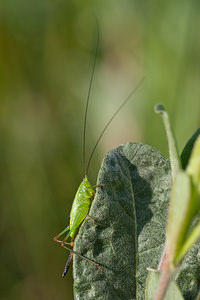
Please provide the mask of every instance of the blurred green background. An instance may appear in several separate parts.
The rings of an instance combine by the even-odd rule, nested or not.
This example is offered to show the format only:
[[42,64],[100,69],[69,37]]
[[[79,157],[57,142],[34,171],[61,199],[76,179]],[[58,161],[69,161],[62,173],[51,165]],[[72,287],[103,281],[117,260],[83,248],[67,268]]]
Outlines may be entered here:
[[60,232],[68,223],[69,211],[77,188],[83,176],[82,149],[83,121],[85,105],[95,48],[96,32],[94,15],[98,17],[100,29],[100,43],[88,117],[87,136],[87,154],[89,154],[101,130],[109,118],[142,77],[146,75],[146,80],[129,103],[119,114],[105,134],[92,161],[89,176],[94,185],[102,159],[107,151],[126,141],[142,142],[150,144],[160,150],[163,154],[168,155],[166,138],[160,117],[154,113],[153,106],[160,102],[164,104],[169,112],[180,150],[200,124],[200,89],[199,85],[200,77],[200,2],[183,0],[156,1],[126,0],[76,1],[66,0],[1,0],[0,5],[0,203],[0,235],[1,239],[0,258],[0,298],[5,300],[12,299],[73,299],[71,270],[65,279],[60,278],[69,253],[53,241],[53,236]]

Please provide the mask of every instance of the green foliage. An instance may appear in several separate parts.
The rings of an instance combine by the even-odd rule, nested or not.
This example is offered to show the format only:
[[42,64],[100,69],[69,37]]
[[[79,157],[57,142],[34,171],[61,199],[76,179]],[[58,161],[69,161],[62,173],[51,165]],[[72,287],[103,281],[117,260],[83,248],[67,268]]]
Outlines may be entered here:
[[171,124],[170,124],[168,115],[163,105],[161,104],[157,104],[155,107],[155,111],[156,113],[160,113],[162,117],[169,146],[170,161],[171,165],[172,178],[174,179],[175,176],[178,171],[179,171],[180,167],[180,160],[179,156],[178,149],[172,128],[171,129]]
[[[181,252],[177,255],[177,259],[181,260],[182,258],[196,241],[200,238],[200,222],[199,218],[200,210],[200,137],[198,137],[195,143],[186,171],[188,178],[187,189],[191,196],[188,199],[187,210],[186,215],[182,216],[184,223],[183,227],[185,227],[185,232],[181,230],[184,237],[182,247],[180,247]],[[184,186],[184,183],[182,182],[179,187]],[[184,197],[182,198],[188,197],[188,192]],[[182,204],[184,207],[184,200]]]
[[[84,106],[88,85],[96,40],[93,14],[96,14],[100,24],[100,51],[96,70],[88,121],[87,150],[88,155],[95,142],[99,132],[113,111],[134,86],[136,77],[146,75],[147,79],[134,104],[125,109],[107,133],[100,146],[91,165],[89,178],[94,186],[101,161],[107,151],[127,141],[136,141],[151,144],[167,156],[167,149],[159,119],[154,116],[152,108],[159,99],[168,107],[180,148],[193,130],[199,126],[200,112],[200,91],[199,86],[200,70],[197,63],[200,57],[199,44],[199,1],[178,0],[158,1],[124,0],[81,1],[65,0],[54,1],[28,0],[2,0],[0,6],[0,161],[0,228],[1,240],[0,271],[1,289],[0,296],[3,300],[40,299],[73,299],[71,269],[65,280],[60,279],[68,253],[52,241],[53,236],[68,224],[70,211],[73,199],[83,175],[82,158],[82,137]],[[193,267],[198,272],[198,246],[193,253],[196,258]],[[186,266],[184,276],[191,276],[194,286],[193,276],[188,274]]]
[[76,241],[74,250],[78,252],[100,264],[103,270],[102,274],[90,263],[74,255],[74,289],[75,299],[135,299],[143,299],[144,295],[144,290],[147,273],[147,267],[151,266],[157,267],[163,248],[163,244],[165,237],[165,225],[167,214],[169,191],[171,183],[170,167],[167,159],[160,154],[160,152],[149,146],[135,143],[127,143],[109,152],[102,163],[98,178],[98,184],[105,184],[105,186],[98,189],[89,214],[95,219],[94,223],[89,219],[85,220],[79,231]]
[[167,239],[167,244],[170,252],[169,254],[173,263],[179,265],[180,259],[176,260],[183,246],[187,231],[188,225],[190,223],[191,211],[190,201],[191,197],[190,180],[186,173],[182,172],[178,172],[174,180],[172,187],[170,205],[170,210],[168,222]]
[[[103,270],[102,274],[90,263],[76,256],[74,258],[74,291],[75,299],[143,299],[148,267],[157,267],[164,245],[166,221],[168,208],[169,192],[171,185],[171,173],[168,161],[156,150],[150,146],[134,143],[127,143],[109,152],[103,162],[98,178],[98,184],[104,183],[104,187],[98,189],[89,214],[95,219],[94,224],[90,219],[86,219],[82,225],[75,241],[75,251],[99,263]],[[170,257],[174,257],[176,264],[181,260],[197,239],[196,231],[192,231],[189,236],[187,232],[194,209],[191,205],[190,179],[188,173],[178,170],[173,181],[171,196],[167,244],[170,248]],[[189,252],[175,278],[184,296],[188,300],[197,296],[199,279],[197,256],[199,249],[199,242]],[[176,292],[182,300],[180,294],[174,283],[169,288],[168,296]],[[182,252],[188,236],[190,245],[184,253]],[[194,148],[190,161],[194,157],[196,152]],[[182,253],[181,258],[178,253]],[[180,298],[172,298],[177,300]]]
[[[200,237],[200,223],[199,219],[200,209],[200,137],[196,132],[185,146],[187,154],[190,158],[187,164],[186,171],[178,169],[174,175],[170,198],[170,206],[168,224],[166,240],[167,250],[166,249],[167,260],[169,264],[169,269],[179,265],[185,254]],[[171,147],[171,143],[169,141],[169,148]],[[170,164],[174,164],[172,160]]]
[[188,141],[185,146],[181,154],[181,155],[180,159],[181,157],[182,168],[185,169],[187,167],[194,144],[197,138],[200,134],[200,129],[199,127]]
[[[160,113],[161,113],[167,136],[169,148],[172,173],[172,184],[170,196],[169,213],[166,237],[166,245],[161,262],[160,261],[159,269],[161,272],[161,278],[158,287],[155,299],[157,300],[161,300],[164,296],[171,279],[175,272],[177,267],[180,267],[180,264],[186,254],[200,237],[200,223],[199,219],[200,211],[200,138],[197,130],[190,140],[187,143],[183,151],[183,163],[188,166],[184,172],[180,165],[180,161],[176,144],[176,140],[173,134],[167,113],[162,105],[157,105],[155,110]],[[194,298],[196,288],[194,288],[191,292]],[[198,275],[193,278],[198,282],[199,277]],[[185,280],[179,283],[184,285]],[[191,271],[195,273],[195,269]],[[190,259],[190,264],[193,262]]]

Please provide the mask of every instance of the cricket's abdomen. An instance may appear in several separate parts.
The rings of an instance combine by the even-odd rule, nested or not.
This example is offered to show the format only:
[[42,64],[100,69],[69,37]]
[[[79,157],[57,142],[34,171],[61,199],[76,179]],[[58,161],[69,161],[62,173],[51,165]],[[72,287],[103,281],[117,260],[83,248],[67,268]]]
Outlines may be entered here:
[[70,215],[70,237],[75,237],[80,226],[80,225],[88,214],[91,202],[93,200],[95,192],[90,183],[87,178],[84,178],[79,187],[74,199]]

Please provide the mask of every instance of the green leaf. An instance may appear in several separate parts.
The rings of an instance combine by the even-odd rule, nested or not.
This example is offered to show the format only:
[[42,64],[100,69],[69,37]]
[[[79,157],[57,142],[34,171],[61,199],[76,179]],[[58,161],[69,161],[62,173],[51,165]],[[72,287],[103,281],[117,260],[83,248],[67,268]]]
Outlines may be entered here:
[[200,235],[200,223],[199,219],[200,205],[200,198],[199,194],[200,186],[200,135],[196,141],[188,164],[186,172],[181,171],[176,174],[172,187],[171,196],[170,206],[168,227],[167,234],[167,249],[168,261],[178,265],[184,256],[194,243],[199,239]]
[[178,264],[182,258],[179,255],[182,247],[185,240],[188,228],[188,224],[190,224],[191,216],[192,215],[190,202],[191,196],[191,191],[190,178],[185,172],[181,171],[176,174],[174,179],[172,187],[170,205],[168,225],[167,232],[167,250],[168,260],[172,263]]
[[[192,152],[187,168],[186,172],[188,173],[191,178],[194,186],[194,190],[196,188],[198,192],[199,196],[200,194],[200,137],[199,135],[195,142]],[[200,208],[199,206],[198,208]]]
[[181,154],[181,158],[182,168],[185,169],[186,169],[187,166],[189,161],[192,150],[195,142],[197,138],[200,134],[200,129],[199,127],[188,141],[185,146]]
[[147,273],[147,267],[157,268],[164,247],[163,243],[165,238],[165,230],[168,206],[169,193],[171,182],[171,173],[168,160],[160,154],[160,152],[149,146],[135,143],[127,143],[109,152],[103,162],[98,176],[98,180],[97,184],[104,184],[104,187],[98,188],[96,195],[91,207],[90,214],[96,221],[86,218],[81,227],[75,241],[75,251],[99,263],[103,270],[102,274],[94,265],[74,255],[74,293],[75,299],[87,300],[94,299],[116,299],[144,299],[145,284]]
[[197,214],[199,212],[200,200],[197,194],[196,189],[193,191],[193,186],[190,179],[189,175],[185,172],[181,171],[182,172],[178,172],[172,185],[170,206],[169,215],[169,219],[167,231],[167,248],[168,260],[172,262],[172,264],[178,265],[192,245],[197,241],[200,234],[199,230],[200,226],[199,222],[199,218]]
[[180,160],[178,149],[175,136],[171,127],[169,120],[168,114],[165,110],[164,106],[161,104],[157,104],[155,107],[155,111],[156,113],[160,113],[162,117],[166,133],[168,142],[170,158],[171,167],[172,171],[172,178],[174,178],[176,173],[179,171],[181,163]]
[[192,246],[200,237],[200,220],[195,227],[194,225],[194,227],[191,231],[182,247],[181,252],[180,251],[179,255],[180,260],[188,251]]
[[[177,201],[174,207],[174,201],[171,202],[172,206],[170,214],[171,221],[170,228],[168,228],[168,245],[169,249],[173,252],[176,262],[180,261],[183,257],[186,254],[182,262],[178,273],[176,277],[176,281],[179,285],[183,294],[185,299],[188,300],[195,299],[197,296],[199,290],[200,274],[199,270],[200,266],[200,241],[192,246],[192,244],[197,240],[198,229],[199,223],[199,217],[193,220],[193,224],[191,224],[191,216],[195,214],[197,209],[196,205],[198,201],[196,198],[195,193],[191,195],[191,186],[190,182],[189,177],[185,172],[179,172],[173,184],[171,195],[172,199]],[[186,255],[187,250],[192,247]],[[195,226],[189,226],[197,224]]]
[[[155,295],[160,281],[160,274],[158,271],[154,270],[150,270],[149,273],[147,280],[146,287],[145,296],[145,300],[154,300]],[[183,295],[182,295],[180,290],[176,283],[173,281],[171,281],[165,296],[164,299],[165,300],[184,300]]]

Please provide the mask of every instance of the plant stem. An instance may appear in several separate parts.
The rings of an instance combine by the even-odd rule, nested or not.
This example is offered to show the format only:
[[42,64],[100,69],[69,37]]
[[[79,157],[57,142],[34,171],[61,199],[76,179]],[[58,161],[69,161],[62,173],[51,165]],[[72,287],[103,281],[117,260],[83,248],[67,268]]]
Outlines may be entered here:
[[155,300],[163,300],[169,285],[171,280],[172,274],[169,270],[165,270],[161,272],[161,276],[157,291],[156,292]]

